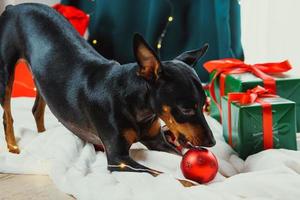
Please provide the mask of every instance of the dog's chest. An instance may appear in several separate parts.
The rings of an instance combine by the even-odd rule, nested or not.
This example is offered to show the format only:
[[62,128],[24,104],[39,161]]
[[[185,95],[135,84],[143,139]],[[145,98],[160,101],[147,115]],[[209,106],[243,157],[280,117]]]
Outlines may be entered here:
[[70,131],[81,139],[90,143],[97,145],[102,145],[102,143],[100,139],[96,133],[96,132],[93,128],[81,126],[80,127],[76,124],[71,122],[64,121],[60,121],[66,128],[70,130]]

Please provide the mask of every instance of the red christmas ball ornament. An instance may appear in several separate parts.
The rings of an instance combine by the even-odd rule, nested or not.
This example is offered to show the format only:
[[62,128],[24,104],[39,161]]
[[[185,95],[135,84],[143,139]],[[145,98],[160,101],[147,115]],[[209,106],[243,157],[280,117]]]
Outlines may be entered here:
[[194,149],[189,149],[184,155],[181,162],[181,169],[183,174],[185,178],[195,181],[199,183],[206,183],[210,181],[215,178],[216,175],[218,170],[218,163],[216,158],[214,154],[204,148],[198,149],[192,148]]

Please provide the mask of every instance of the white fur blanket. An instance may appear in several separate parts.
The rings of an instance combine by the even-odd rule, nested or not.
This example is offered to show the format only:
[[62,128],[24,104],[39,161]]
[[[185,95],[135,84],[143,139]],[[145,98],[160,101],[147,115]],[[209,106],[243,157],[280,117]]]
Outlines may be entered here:
[[[232,150],[224,141],[222,137],[222,127],[214,119],[206,117],[217,139],[217,145],[210,150],[218,157],[219,165],[219,172],[217,176],[211,183],[188,188],[184,188],[174,177],[182,177],[179,165],[181,158],[172,154],[141,149],[141,145],[137,144],[131,149],[131,154],[134,159],[143,164],[166,173],[154,178],[150,174],[117,172],[109,173],[106,168],[106,158],[103,152],[95,152],[93,146],[82,141],[61,125],[53,116],[50,111],[46,109],[46,132],[38,134],[36,130],[34,120],[31,114],[31,108],[34,99],[26,98],[13,99],[12,106],[15,131],[21,151],[19,155],[12,154],[7,152],[3,134],[0,134],[0,172],[9,173],[36,174],[48,174],[59,189],[79,199],[90,200],[96,199],[123,200],[142,200],[146,199],[153,200],[196,200],[201,199],[210,200],[219,200],[224,199],[233,200],[237,199],[258,200],[276,199],[295,200],[300,199],[300,151],[281,150],[268,150],[249,157],[245,162],[237,157]],[[0,129],[3,133],[2,124]]]

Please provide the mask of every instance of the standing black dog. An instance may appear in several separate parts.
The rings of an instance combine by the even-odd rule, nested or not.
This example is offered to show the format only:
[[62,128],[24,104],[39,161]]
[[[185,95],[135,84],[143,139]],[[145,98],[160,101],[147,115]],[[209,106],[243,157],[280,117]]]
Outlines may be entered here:
[[[155,53],[140,35],[135,35],[133,40],[134,52],[137,63],[133,63],[122,65],[114,61],[108,60],[97,53],[73,28],[66,19],[49,7],[39,4],[22,4],[7,7],[0,19],[0,99],[4,112],[4,125],[7,144],[10,152],[19,153],[13,130],[13,121],[10,108],[11,91],[14,78],[14,68],[19,59],[26,60],[33,75],[38,92],[33,111],[39,133],[44,131],[44,109],[46,104],[63,125],[83,140],[104,147],[107,157],[109,171],[133,171],[154,173],[155,171],[137,163],[129,157],[129,147],[138,140],[150,149],[176,153],[179,153],[176,147],[180,144],[184,146],[190,145],[211,147],[216,143],[202,112],[202,108],[206,97],[198,77],[191,66],[206,52],[207,45],[200,49],[184,53],[173,60],[161,62]],[[167,136],[161,130],[159,118],[165,122],[172,134]],[[174,138],[173,143],[167,138]]]

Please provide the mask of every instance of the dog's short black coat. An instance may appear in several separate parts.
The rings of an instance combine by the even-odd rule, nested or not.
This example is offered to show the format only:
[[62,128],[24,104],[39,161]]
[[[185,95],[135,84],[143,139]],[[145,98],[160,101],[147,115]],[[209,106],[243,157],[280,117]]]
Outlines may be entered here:
[[[63,125],[85,141],[98,145],[103,145],[108,158],[108,169],[112,171],[136,171],[132,167],[140,169],[139,171],[149,172],[148,168],[137,163],[129,157],[129,149],[132,143],[139,141],[150,149],[175,153],[179,153],[175,144],[180,143],[184,145],[188,142],[196,146],[213,146],[215,141],[201,110],[206,97],[198,77],[191,66],[206,52],[207,45],[198,50],[186,52],[170,61],[161,61],[140,35],[135,35],[133,41],[134,52],[137,62],[121,65],[115,61],[109,60],[98,54],[74,29],[67,20],[50,7],[39,4],[21,4],[7,7],[0,19],[0,98],[4,111],[6,131],[10,120],[10,106],[5,98],[10,98],[8,86],[12,84],[15,65],[20,58],[25,59],[29,64],[39,95],[46,103],[52,112]],[[175,138],[174,145],[168,142],[160,126],[159,118],[165,122]],[[11,136],[7,135],[8,147],[13,146],[17,148],[16,144],[9,144]],[[120,166],[121,162],[131,167]]]

